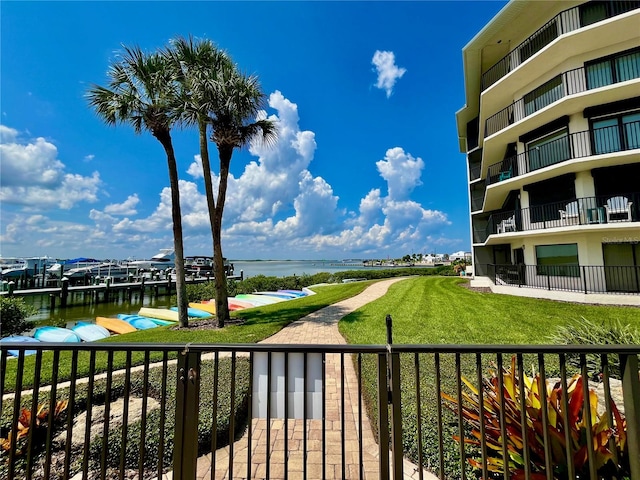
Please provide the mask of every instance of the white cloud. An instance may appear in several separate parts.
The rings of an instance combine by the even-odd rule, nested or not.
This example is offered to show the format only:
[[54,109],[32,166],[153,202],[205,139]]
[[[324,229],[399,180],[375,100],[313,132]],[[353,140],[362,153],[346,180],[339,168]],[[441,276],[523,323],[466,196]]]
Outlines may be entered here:
[[88,162],[92,161],[95,157],[95,155],[93,154],[89,154],[84,157],[84,161]]
[[414,188],[422,184],[420,178],[425,164],[421,158],[415,158],[399,147],[395,147],[387,150],[386,154],[384,159],[375,163],[382,178],[386,179],[388,186],[388,196],[394,200],[407,198]]
[[372,59],[372,63],[375,67],[378,75],[377,80],[376,87],[380,89],[384,89],[388,99],[391,95],[394,87],[397,80],[403,76],[406,72],[406,68],[399,68],[395,63],[395,54],[390,51],[384,51],[376,50]]
[[112,204],[105,206],[104,213],[112,215],[134,215],[137,213],[136,206],[140,200],[137,194],[129,195],[125,201],[119,204]]
[[59,160],[56,146],[40,136],[34,140],[21,140],[17,130],[4,126],[0,126],[0,134],[2,141],[0,151],[2,174],[0,178],[2,189],[0,193],[0,201],[10,204],[22,205],[31,210],[40,208],[49,209],[54,208],[69,209],[81,202],[97,202],[98,187],[101,183],[99,173],[95,172],[89,177],[65,172],[65,165]]

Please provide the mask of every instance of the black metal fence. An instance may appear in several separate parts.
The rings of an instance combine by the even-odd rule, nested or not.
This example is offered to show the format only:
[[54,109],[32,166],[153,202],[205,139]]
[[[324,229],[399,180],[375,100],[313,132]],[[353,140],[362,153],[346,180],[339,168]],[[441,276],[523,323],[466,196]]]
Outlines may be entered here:
[[489,166],[486,181],[487,185],[510,179],[548,166],[557,164],[568,160],[640,148],[640,121],[636,121],[618,125],[577,132],[558,138],[496,163]]
[[521,265],[488,265],[487,272],[489,277],[495,285],[502,285],[582,293],[587,294],[640,294],[640,266],[606,266],[564,265]]
[[[640,346],[454,345],[391,345],[391,319],[387,316],[388,344],[363,346],[327,345],[257,345],[47,344],[1,343],[1,379],[2,478],[132,478],[159,478],[169,470],[175,479],[214,478],[403,478],[403,456],[444,478],[488,478],[488,472],[506,458],[509,466],[501,476],[533,479],[546,472],[548,479],[564,468],[571,478],[599,478],[600,469],[611,468],[617,478],[640,476],[640,384],[637,371]],[[602,466],[602,452],[609,449],[613,460]],[[476,439],[469,443],[454,440],[471,435]]]
[[[561,35],[578,29],[590,24],[625,13],[634,9],[640,8],[640,1],[617,1],[615,2],[591,2],[565,10],[557,15],[537,30],[508,54],[485,72],[482,76],[482,87],[483,91],[495,83]],[[585,11],[585,7],[594,8],[592,12]]]
[[512,210],[495,213],[490,216],[487,224],[485,240],[490,235],[521,231],[527,231],[570,226],[630,222],[640,222],[640,192],[601,196],[585,197],[540,205],[517,210]]

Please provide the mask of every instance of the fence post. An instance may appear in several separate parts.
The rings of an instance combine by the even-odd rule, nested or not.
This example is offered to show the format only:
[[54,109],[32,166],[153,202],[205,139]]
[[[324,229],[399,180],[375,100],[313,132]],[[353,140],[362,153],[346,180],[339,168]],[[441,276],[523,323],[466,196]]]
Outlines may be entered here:
[[586,267],[584,266],[582,266],[582,271],[583,285],[585,296],[588,292],[587,290],[586,271]]
[[173,473],[174,480],[192,480],[196,478],[198,450],[198,421],[200,378],[200,364],[201,358],[200,353],[189,352],[188,347],[178,355],[177,374],[175,427],[174,442]]
[[627,428],[627,437],[631,478],[640,478],[640,380],[638,374],[638,356],[635,354],[620,354],[620,360],[623,395]]
[[67,306],[68,290],[69,284],[69,280],[66,276],[61,279],[61,289],[60,296],[61,300],[60,304],[61,308],[65,308]]
[[391,352],[392,338],[392,319],[390,315],[386,315],[388,362],[388,401],[391,405],[391,442],[393,462],[392,478],[395,480],[403,480],[403,454],[402,431],[401,396],[400,371],[400,354]]
[[387,360],[386,355],[382,353],[378,355],[378,413],[379,455],[379,476],[380,480],[388,480],[389,476],[389,438],[388,401],[387,378]]

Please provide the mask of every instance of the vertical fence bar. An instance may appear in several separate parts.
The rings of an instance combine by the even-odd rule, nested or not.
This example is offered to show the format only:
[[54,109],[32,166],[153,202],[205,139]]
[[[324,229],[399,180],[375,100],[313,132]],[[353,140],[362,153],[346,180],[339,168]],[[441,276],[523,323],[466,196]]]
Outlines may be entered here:
[[267,389],[266,410],[267,408],[266,417],[266,478],[270,478],[270,467],[271,445],[271,409],[272,405],[271,396],[272,385],[271,384],[272,380],[271,376],[272,368],[272,353],[270,350],[267,354]]
[[[498,384],[499,418],[502,444],[501,446],[504,465],[508,465],[509,457],[508,453],[507,434],[505,408],[505,402],[504,395],[505,391],[504,384],[504,380],[503,361],[502,354],[498,353],[497,358]],[[510,476],[509,468],[504,468],[503,477],[505,480],[509,480]],[[460,397],[459,401],[461,401]]]
[[479,411],[480,439],[481,458],[482,468],[482,474],[483,478],[488,478],[487,463],[487,449],[486,440],[485,421],[484,398],[484,385],[482,365],[482,357],[480,353],[476,353],[476,360],[477,382]]
[[416,414],[417,426],[417,437],[418,454],[419,480],[423,480],[423,463],[422,440],[421,398],[421,384],[420,369],[419,354],[415,351],[414,356],[415,375],[416,383],[416,406],[417,410]]
[[545,370],[544,355],[540,353],[538,356],[539,382],[539,390],[542,418],[543,439],[545,458],[545,467],[548,480],[553,480],[553,470],[551,448],[551,442],[549,434],[549,419],[548,412],[547,389]]
[[523,454],[525,477],[526,480],[531,480],[531,471],[530,456],[528,434],[528,428],[526,406],[526,402],[525,383],[524,378],[525,376],[523,364],[523,355],[518,352],[517,357],[518,380],[521,420],[523,443]]
[[[93,399],[93,395],[95,376],[95,351],[90,351],[89,378],[89,382],[87,392],[87,403],[85,429],[82,469],[83,478],[87,478],[90,452],[91,431]],[[57,383],[57,378],[52,380],[52,387]],[[57,364],[54,359],[54,369]],[[123,443],[123,449],[125,449],[126,443]],[[49,478],[46,474],[44,478]],[[52,390],[52,396],[55,394]],[[55,353],[59,353],[57,350],[54,354],[55,357]],[[56,383],[53,383],[55,379]]]
[[123,398],[123,421],[122,430],[120,459],[119,472],[119,476],[120,480],[124,480],[125,476],[126,456],[126,446],[128,443],[127,439],[128,431],[128,417],[130,393],[132,357],[132,351],[127,350],[126,355],[125,380]]
[[326,354],[324,351],[322,354],[322,371],[321,375],[322,381],[322,466],[323,478],[327,478],[327,465],[326,458],[327,454],[326,445]]
[[[60,350],[54,351],[52,367],[52,381],[51,385],[50,396],[47,431],[46,439],[45,454],[44,477],[49,479],[50,475],[51,461],[54,424],[55,416],[54,416],[57,400],[57,388],[59,368]],[[91,418],[89,412],[87,418]],[[91,379],[94,377],[90,377],[90,385],[91,383]],[[95,360],[92,364],[95,365]]]
[[308,419],[307,403],[308,379],[308,361],[307,352],[303,352],[303,357],[303,420],[303,478],[306,480],[308,472],[307,464],[308,452],[308,439],[307,441],[308,433],[307,427]]
[[631,478],[640,478],[640,381],[638,377],[638,356],[635,354],[621,354],[620,359],[624,405],[627,425],[627,439],[629,451],[629,457]]
[[584,422],[587,426],[588,430],[586,437],[589,471],[590,480],[597,480],[597,475],[595,463],[593,437],[591,431],[592,421],[590,403],[590,397],[587,362],[586,362],[586,354],[580,354],[580,359],[581,373],[583,384],[583,396],[584,394],[583,413]]
[[[608,357],[606,353],[601,355],[601,367],[604,392],[605,413],[607,418],[607,423],[610,428],[614,428],[613,416],[612,412],[611,403],[612,403],[610,387]],[[613,460],[615,465],[619,465],[618,452],[615,443],[615,439],[612,435],[609,440],[609,449],[613,455]]]
[[[31,406],[31,418],[27,443],[26,479],[30,480],[32,476],[33,452],[33,437],[36,426],[36,414],[38,407],[39,392],[42,358],[42,350],[38,350],[36,354],[36,361],[33,385],[32,401]],[[68,417],[72,418],[74,416],[67,410]]]
[[18,420],[20,416],[21,410],[20,406],[21,402],[21,397],[23,377],[25,351],[20,349],[18,357],[18,365],[16,375],[13,411],[13,416],[11,428],[12,433],[9,450],[8,467],[8,480],[14,479],[15,469],[16,448],[18,425]]
[[201,356],[199,352],[189,352],[186,347],[178,356],[176,387],[176,421],[174,439],[174,480],[186,480],[195,478],[196,473],[198,446],[198,408],[193,408],[199,404],[200,377],[200,366]]
[[[363,457],[363,426],[362,419],[363,421],[362,408],[362,353],[358,353],[357,361],[358,371],[357,377],[358,387],[358,448],[359,470],[359,480],[363,480],[364,476]],[[326,478],[325,472],[323,470],[323,478]]]
[[341,384],[340,393],[341,425],[340,431],[341,435],[341,468],[342,478],[346,478],[346,453],[345,430],[346,426],[345,417],[345,389],[344,354],[342,351],[340,354],[340,380]]
[[378,423],[380,471],[380,480],[385,480],[389,478],[389,431],[388,408],[387,373],[387,365],[386,354],[378,354]]
[[69,478],[70,474],[70,463],[71,457],[72,437],[73,423],[74,417],[75,401],[76,383],[78,359],[78,350],[73,350],[72,355],[71,372],[69,392],[69,402],[67,408],[67,412],[68,416],[67,421],[67,432],[65,444],[65,448],[64,471],[63,478]]
[[235,418],[236,374],[236,353],[234,350],[231,355],[230,402],[229,431],[229,478],[233,479],[234,454],[235,432]]
[[466,462],[466,458],[464,441],[465,435],[463,417],[462,411],[463,407],[463,403],[461,373],[461,357],[460,353],[455,353],[455,360],[456,382],[457,403],[458,405],[457,411],[458,423],[458,433],[460,437],[459,445],[459,449],[461,473],[461,479],[466,480],[466,471],[465,466]]
[[569,408],[567,383],[566,362],[566,358],[564,354],[559,355],[561,385],[562,389],[562,415],[564,426],[565,439],[566,449],[565,447],[567,462],[567,470],[568,478],[575,478],[576,474],[573,456],[574,454],[572,446],[571,427],[569,424]]
[[146,454],[146,444],[145,446],[147,419],[148,393],[150,353],[147,349],[144,354],[143,390],[142,395],[141,428],[141,439],[139,451],[139,460],[138,467],[140,478],[144,478],[144,466]]
[[[248,396],[247,435],[247,479],[251,478],[252,466],[252,441],[253,419],[253,386],[254,364],[254,352],[249,352],[249,392]],[[287,420],[287,379],[286,375],[287,363],[287,355],[285,352],[285,426]],[[285,458],[284,456],[285,465],[285,480],[287,479],[287,470],[286,466],[288,450],[285,445]],[[288,429],[285,427],[285,429],[288,435]],[[287,436],[285,436],[285,444],[286,446],[286,440]]]
[[164,453],[165,431],[166,410],[167,396],[168,359],[168,352],[164,351],[163,355],[162,368],[161,391],[160,413],[159,432],[158,459],[158,472],[157,470],[158,479],[162,478],[162,474],[164,469]]
[[[440,360],[439,353],[434,353],[434,365],[436,377],[435,387],[436,391],[435,393],[437,414],[438,419],[442,418],[441,384],[440,365]],[[439,461],[439,475],[440,479],[445,479],[444,464],[443,428],[442,422],[437,422],[438,445]]]
[[214,351],[214,362],[213,385],[212,384],[213,392],[212,421],[212,425],[211,430],[212,430],[211,451],[211,480],[215,480],[216,476],[216,470],[217,464],[216,460],[217,442],[217,428],[218,398],[217,394],[219,381],[219,351]]
[[101,469],[100,476],[101,480],[105,480],[106,476],[108,456],[108,445],[110,425],[110,410],[111,398],[110,398],[112,386],[113,366],[113,351],[109,350],[107,353],[107,378],[105,400],[103,420],[103,439],[101,457]]
[[391,393],[392,431],[393,467],[393,478],[396,480],[403,480],[403,453],[402,430],[401,395],[402,389],[400,371],[400,357],[399,353],[391,353]]

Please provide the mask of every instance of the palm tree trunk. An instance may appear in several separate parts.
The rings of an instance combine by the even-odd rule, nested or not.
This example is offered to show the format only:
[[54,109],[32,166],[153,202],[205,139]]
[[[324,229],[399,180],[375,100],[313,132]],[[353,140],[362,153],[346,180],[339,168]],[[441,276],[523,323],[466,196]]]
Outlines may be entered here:
[[188,305],[186,292],[182,226],[178,176],[177,165],[171,138],[169,131],[154,131],[153,134],[160,142],[164,148],[167,156],[170,184],[172,204],[172,217],[175,255],[176,277],[176,283],[179,323],[180,327],[188,327]]
[[212,231],[214,242],[214,265],[216,300],[216,310],[219,328],[224,327],[225,322],[230,319],[228,304],[228,298],[227,281],[221,242],[221,233],[223,213],[226,195],[229,171],[229,166],[233,151],[233,146],[221,145],[218,146],[220,162],[220,176],[217,203],[214,210],[214,216],[212,224]]
[[[213,242],[214,262],[214,277],[216,293],[216,315],[219,329],[224,327],[225,320],[229,318],[227,298],[226,279],[226,273],[222,265],[222,276],[216,267],[218,263],[216,252],[219,249],[219,255],[222,259],[222,254],[220,230],[215,228],[216,222],[216,203],[214,198],[213,187],[211,177],[211,169],[208,149],[207,128],[207,122],[201,119],[199,123],[200,151],[203,170],[206,197]],[[227,306],[226,313],[218,304],[218,299],[224,294],[224,299],[223,303]],[[218,288],[218,278],[224,280],[224,293]]]

